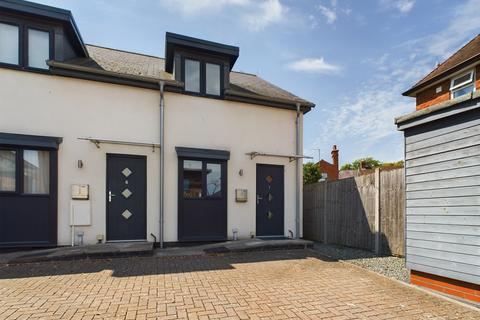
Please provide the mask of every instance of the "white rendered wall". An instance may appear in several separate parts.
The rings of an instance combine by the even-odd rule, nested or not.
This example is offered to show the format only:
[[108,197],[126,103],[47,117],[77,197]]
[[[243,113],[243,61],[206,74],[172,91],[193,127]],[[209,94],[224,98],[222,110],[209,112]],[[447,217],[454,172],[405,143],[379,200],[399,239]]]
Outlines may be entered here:
[[[55,76],[49,76],[0,68],[0,132],[64,137],[58,155],[58,245],[70,244],[70,185],[76,183],[89,184],[92,207],[92,226],[76,228],[85,232],[84,243],[95,243],[97,234],[105,235],[106,225],[106,153],[147,155],[147,240],[152,241],[151,233],[159,237],[159,184],[159,152],[147,147],[140,147],[102,144],[99,150],[90,142],[78,140],[79,136],[119,140],[157,143],[159,139],[159,91]],[[244,153],[252,151],[285,154],[295,154],[295,111],[213,99],[202,98],[166,92],[165,175],[165,241],[177,241],[177,179],[178,161],[174,146],[229,150],[232,158],[228,162],[228,235],[232,237],[232,228],[238,228],[240,237],[245,238],[255,231],[255,183],[256,163],[264,163],[285,165],[285,236],[289,230],[295,231],[295,163],[287,159],[258,157],[252,160]],[[249,202],[236,204],[234,197],[235,187],[248,189]],[[84,169],[77,168],[77,160],[84,161]],[[244,170],[243,177],[238,174],[240,169]]]

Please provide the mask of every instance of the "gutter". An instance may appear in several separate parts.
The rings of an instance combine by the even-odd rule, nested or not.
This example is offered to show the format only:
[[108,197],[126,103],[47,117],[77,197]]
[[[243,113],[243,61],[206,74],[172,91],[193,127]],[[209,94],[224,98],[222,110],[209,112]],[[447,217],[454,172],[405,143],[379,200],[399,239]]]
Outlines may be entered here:
[[[99,69],[66,63],[56,61],[52,60],[47,61],[47,65],[53,68],[60,69],[82,72],[103,76],[119,79],[126,80],[136,81],[158,85],[159,83],[159,79],[155,78],[137,75],[133,75],[125,74]],[[160,79],[165,84],[169,86],[178,87],[180,88],[184,86],[181,82],[171,79],[164,78],[166,79]]]
[[304,109],[303,112],[305,113],[311,110],[310,109],[315,107],[315,104],[310,102],[304,101],[303,102],[285,99],[262,96],[258,94],[246,93],[230,90],[230,89],[225,90],[225,95],[227,98],[232,97],[238,97],[257,100],[261,100],[267,102],[274,102],[285,105],[285,108],[290,108],[295,107],[298,105]]
[[[164,82],[164,91],[182,93],[184,84],[181,82],[165,77],[161,79],[136,75],[132,75],[120,73],[72,64],[51,60],[46,62],[50,68],[51,74],[75,78],[124,85],[134,86],[151,89],[155,90],[159,88],[159,81]],[[292,100],[263,96],[258,94],[238,92],[226,89],[225,92],[225,100],[244,102],[266,106],[288,109],[295,109],[296,103],[300,103],[304,114],[308,112],[316,105],[307,101],[300,102]],[[170,76],[166,71],[165,74]]]

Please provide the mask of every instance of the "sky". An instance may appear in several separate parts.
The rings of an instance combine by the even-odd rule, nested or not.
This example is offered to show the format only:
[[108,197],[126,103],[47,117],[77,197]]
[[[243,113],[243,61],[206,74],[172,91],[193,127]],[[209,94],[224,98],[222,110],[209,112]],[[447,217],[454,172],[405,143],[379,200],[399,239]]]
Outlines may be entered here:
[[164,57],[165,32],[169,31],[240,47],[240,55],[233,70],[257,74],[264,79],[316,104],[315,109],[306,115],[304,121],[304,153],[318,161],[320,148],[320,157],[329,161],[332,145],[336,144],[340,150],[340,163],[344,164],[359,158],[370,156],[384,162],[403,160],[403,134],[395,129],[394,118],[415,110],[415,99],[401,94],[480,32],[480,20],[478,16],[479,0],[250,0],[37,0],[35,1],[71,10],[85,43]]

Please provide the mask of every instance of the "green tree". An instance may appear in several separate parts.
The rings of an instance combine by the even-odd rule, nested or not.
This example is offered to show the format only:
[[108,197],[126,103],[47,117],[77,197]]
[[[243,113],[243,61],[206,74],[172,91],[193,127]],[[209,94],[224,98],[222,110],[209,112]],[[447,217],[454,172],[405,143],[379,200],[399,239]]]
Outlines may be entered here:
[[398,160],[400,161],[392,162],[386,162],[381,164],[381,167],[403,167],[404,165],[404,161],[402,160]]
[[304,184],[309,184],[314,183],[319,181],[321,177],[321,173],[319,169],[316,164],[312,162],[308,162],[303,165],[303,180]]
[[394,162],[388,162],[382,163],[381,161],[377,160],[372,157],[367,157],[365,158],[358,159],[350,163],[344,164],[341,168],[340,170],[356,170],[360,169],[362,162],[363,164],[363,168],[371,168],[371,169],[379,167],[403,167],[404,161],[402,160]]
[[350,163],[344,164],[341,168],[341,170],[356,170],[360,169],[362,162],[363,164],[363,168],[373,168],[381,166],[381,161],[377,160],[372,157],[368,157],[364,158],[358,159]]

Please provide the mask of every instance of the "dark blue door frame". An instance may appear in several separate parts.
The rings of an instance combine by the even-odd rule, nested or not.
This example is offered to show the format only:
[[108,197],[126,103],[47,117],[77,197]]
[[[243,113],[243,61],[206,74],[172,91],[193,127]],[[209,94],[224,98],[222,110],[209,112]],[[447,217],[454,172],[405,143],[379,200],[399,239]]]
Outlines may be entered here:
[[[221,159],[211,159],[191,157],[179,157],[178,164],[178,240],[183,242],[198,241],[222,241],[227,240],[227,160]],[[184,161],[196,161],[202,163],[202,195],[195,199],[184,197]],[[217,164],[221,166],[221,192],[213,196],[207,196],[207,183],[206,179],[207,171],[207,164]]]
[[147,183],[146,156],[117,154],[107,154],[106,217],[106,237],[107,241],[146,241],[147,207]]
[[256,236],[262,237],[273,237],[284,236],[284,166],[279,165],[261,164],[257,164],[256,171],[256,193],[255,197],[256,205]]

